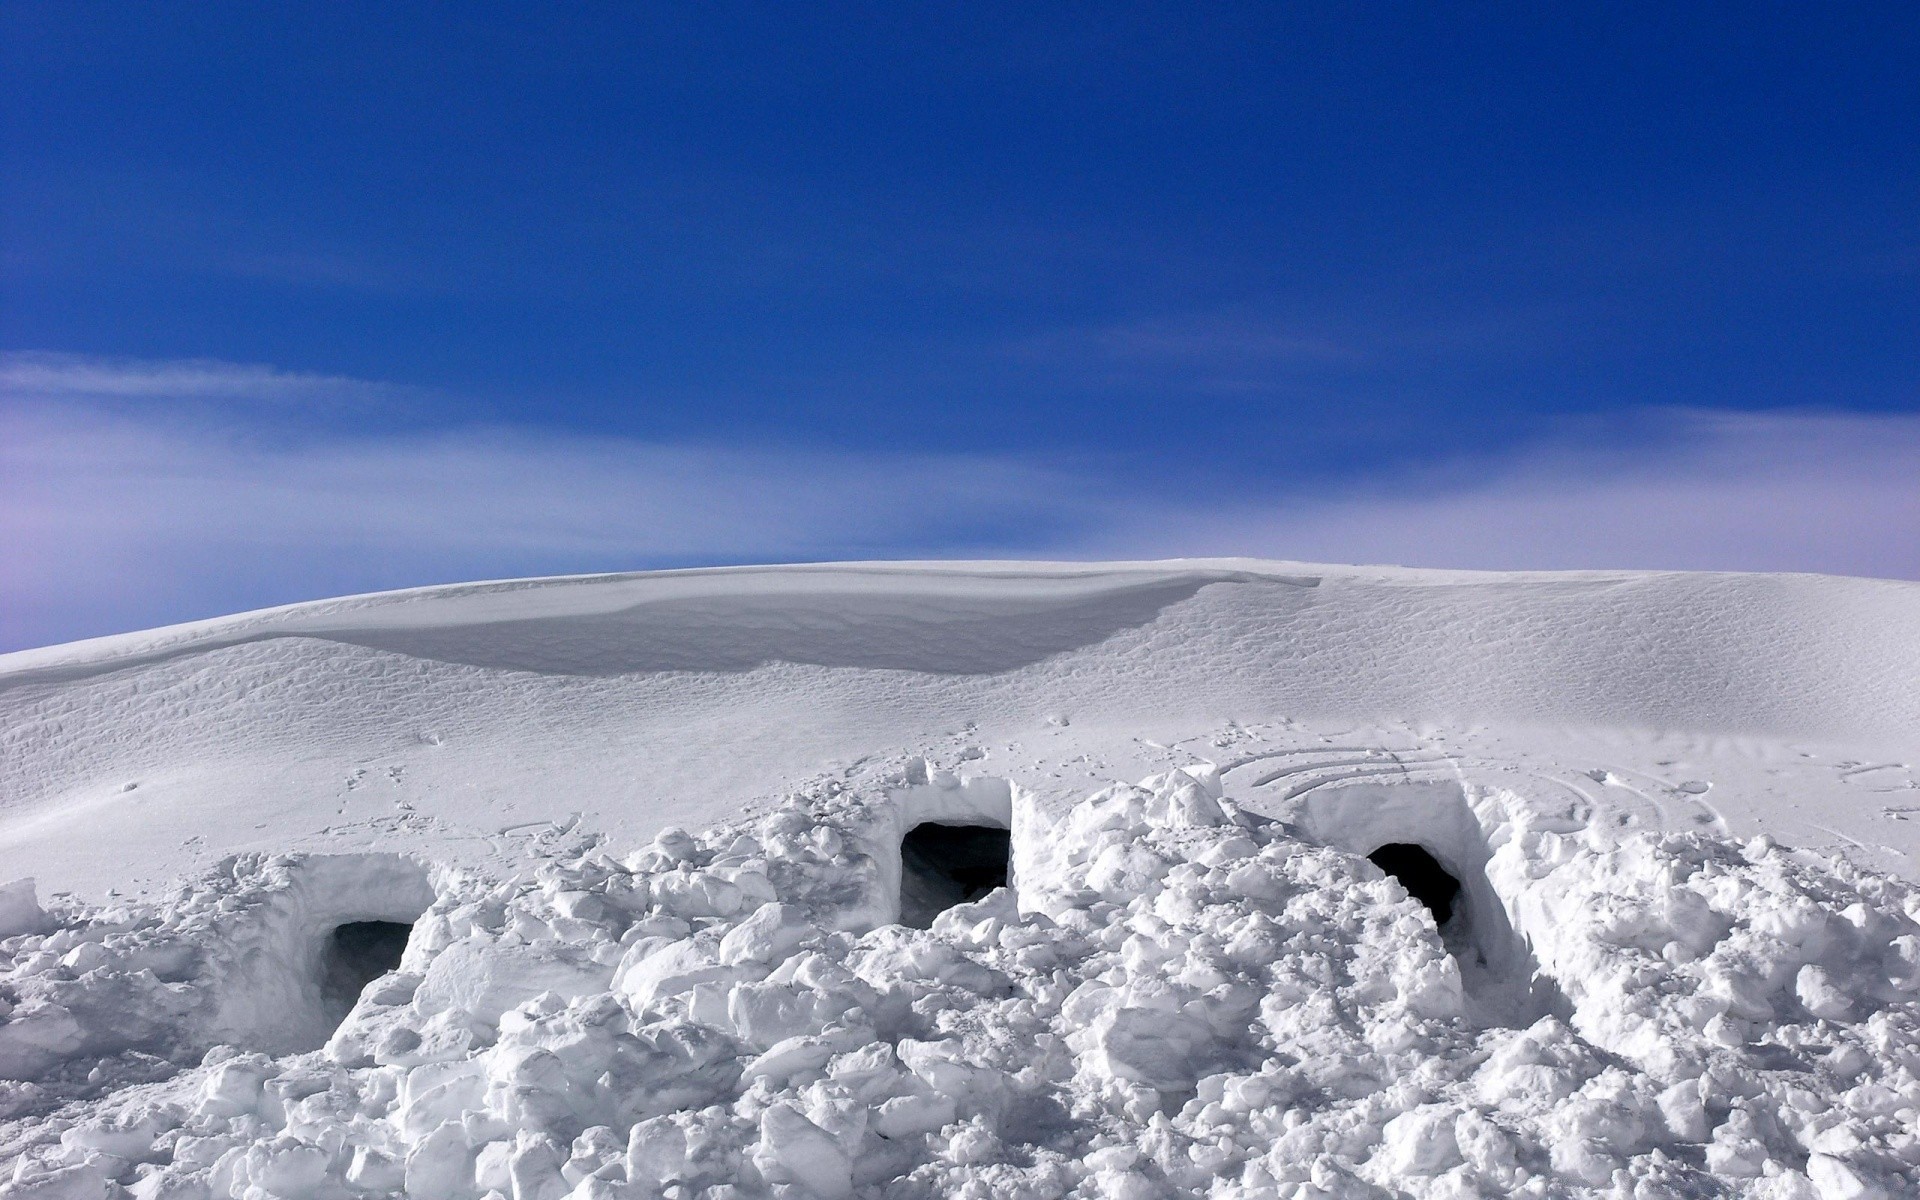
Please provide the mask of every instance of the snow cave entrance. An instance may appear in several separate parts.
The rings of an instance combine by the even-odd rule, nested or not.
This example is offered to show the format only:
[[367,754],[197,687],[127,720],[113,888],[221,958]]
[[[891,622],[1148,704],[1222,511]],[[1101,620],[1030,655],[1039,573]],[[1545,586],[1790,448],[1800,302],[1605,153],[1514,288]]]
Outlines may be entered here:
[[1445,931],[1453,917],[1462,885],[1428,850],[1416,843],[1395,842],[1383,845],[1366,856],[1375,866],[1399,881],[1409,894],[1431,912],[1437,927]]
[[211,1033],[217,1041],[274,1054],[302,1053],[323,1047],[354,1009],[369,983],[400,968],[415,923],[437,899],[431,873],[425,863],[395,853],[299,856],[282,863],[267,877],[252,920],[235,930],[232,960],[222,981]]
[[1293,817],[1308,838],[1358,854],[1396,881],[1432,915],[1442,945],[1458,964],[1469,1018],[1480,1026],[1524,1027],[1547,1013],[1564,1014],[1568,1008],[1554,981],[1542,973],[1527,938],[1515,928],[1504,899],[1495,889],[1485,867],[1491,856],[1490,840],[1461,785],[1451,782],[1413,782],[1388,784],[1360,783],[1317,789],[1304,797]]
[[337,1012],[336,1026],[350,1012],[368,983],[399,968],[413,927],[411,923],[386,920],[348,921],[337,926],[326,936],[321,955],[319,988],[322,1002],[330,1017]]
[[909,766],[906,787],[891,793],[891,822],[879,830],[873,852],[880,868],[879,920],[924,929],[948,909],[982,899],[997,889],[1017,884],[1015,789],[1009,780],[987,776],[962,778],[952,772],[931,770],[922,759]]
[[1009,885],[1011,854],[1011,831],[1002,827],[927,821],[910,829],[901,841],[900,923],[916,928],[928,928],[942,911],[981,899],[994,890]]

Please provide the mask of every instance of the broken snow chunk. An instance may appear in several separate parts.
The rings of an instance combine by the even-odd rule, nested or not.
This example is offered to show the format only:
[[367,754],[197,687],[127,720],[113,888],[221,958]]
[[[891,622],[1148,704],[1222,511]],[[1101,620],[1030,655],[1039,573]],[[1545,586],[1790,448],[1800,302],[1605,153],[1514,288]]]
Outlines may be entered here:
[[379,977],[363,990],[361,1000],[363,1004],[379,1006],[393,1006],[408,1003],[413,999],[423,979],[421,974],[395,971]]
[[794,905],[778,903],[763,904],[748,918],[725,935],[719,945],[719,960],[729,965],[751,962],[774,964],[783,960],[815,931],[804,910]]
[[898,1053],[902,1063],[934,1092],[967,1104],[982,1105],[993,1103],[1008,1085],[1007,1075],[991,1066],[981,1064],[962,1039],[949,1038],[931,1042],[905,1038],[899,1043]]
[[1117,841],[1108,844],[1094,857],[1086,873],[1086,884],[1106,898],[1121,903],[1148,895],[1157,890],[1156,883],[1172,865],[1170,861],[1144,844],[1132,841]]
[[1820,1200],[1887,1200],[1887,1189],[1865,1175],[1853,1165],[1839,1157],[1822,1153],[1816,1153],[1809,1156],[1806,1175],[1811,1179]]
[[1657,1098],[1657,1105],[1670,1134],[1686,1142],[1699,1143],[1706,1141],[1710,1134],[1710,1120],[1702,1095],[1701,1081],[1696,1077],[1678,1081],[1662,1091]]
[[637,1123],[630,1132],[626,1152],[627,1171],[630,1181],[658,1186],[679,1181],[687,1176],[687,1138],[685,1130],[671,1116],[659,1116]]
[[517,946],[474,937],[449,946],[432,960],[413,1000],[419,1011],[429,1014],[452,1010],[463,1011],[488,1024],[497,1023],[502,1013],[542,993],[551,991],[570,998],[609,990],[611,971],[577,949],[547,940]]
[[823,1028],[828,1023],[857,1005],[851,996],[823,992],[799,984],[767,982],[740,984],[733,989],[727,1004],[727,1019],[735,1035],[750,1046],[769,1047],[778,1042]]
[[1242,862],[1232,867],[1226,877],[1226,886],[1237,896],[1269,904],[1282,903],[1296,888],[1288,880],[1283,866],[1263,857]]
[[787,1102],[769,1107],[760,1117],[760,1137],[752,1152],[755,1165],[769,1182],[795,1184],[807,1195],[825,1200],[837,1200],[852,1193],[852,1174],[848,1154],[836,1138],[809,1119],[797,1106]]
[[599,921],[605,914],[607,905],[601,897],[591,892],[580,890],[569,890],[556,893],[552,898],[554,909],[561,917],[589,923]]
[[1845,1021],[1851,1018],[1853,1006],[1846,992],[1841,988],[1827,969],[1818,965],[1810,964],[1801,968],[1795,979],[1795,992],[1802,1005],[1817,1018],[1833,1021]]
[[956,1119],[956,1106],[953,1097],[930,1091],[887,1099],[875,1108],[871,1120],[871,1127],[883,1136],[893,1139],[904,1139],[938,1131]]
[[14,880],[0,885],[0,939],[41,932],[48,925],[48,917],[37,902],[35,880],[31,877]]
[[508,1125],[521,1130],[539,1132],[566,1122],[574,1114],[567,1098],[573,1086],[558,1056],[542,1047],[523,1045],[502,1046],[490,1056],[486,1072],[485,1107]]
[[485,1091],[485,1064],[478,1060],[469,1060],[424,1064],[409,1071],[401,1087],[396,1115],[400,1129],[412,1138],[418,1138],[447,1122],[457,1122],[465,1112],[481,1107]]
[[1750,969],[1716,966],[1706,975],[1707,993],[1725,1002],[1732,1016],[1749,1021],[1770,1020],[1774,1015],[1774,1008],[1770,1001],[1771,989],[1767,981]]
[[270,1142],[256,1143],[248,1149],[244,1161],[235,1172],[237,1182],[243,1178],[250,1186],[247,1191],[299,1200],[319,1195],[327,1183],[331,1158],[323,1148],[289,1136],[283,1136]]
[[1230,836],[1208,844],[1195,857],[1196,862],[1209,867],[1217,867],[1251,858],[1259,853],[1259,843],[1245,836]]
[[797,1035],[776,1043],[746,1065],[742,1074],[743,1081],[749,1084],[758,1080],[766,1080],[782,1086],[797,1077],[820,1074],[834,1056],[849,1049],[849,1038],[843,1034]]
[[1438,1174],[1461,1162],[1461,1155],[1455,1130],[1457,1112],[1450,1106],[1435,1104],[1402,1113],[1386,1123],[1382,1133],[1381,1152],[1390,1171],[1397,1176],[1429,1176]]
[[1884,968],[1890,983],[1898,990],[1908,992],[1920,991],[1920,938],[1912,934],[1905,934],[1892,940],[1883,955]]
[[1146,816],[1153,824],[1169,827],[1210,827],[1228,823],[1230,817],[1218,800],[1218,792],[1204,784],[1187,770],[1178,769],[1143,781],[1140,788],[1152,793],[1152,799],[1146,807]]
[[655,876],[651,882],[652,902],[666,912],[687,920],[730,916],[740,911],[746,901],[746,893],[736,884],[709,870],[688,870],[682,869]]
[[104,946],[96,941],[84,941],[67,953],[61,960],[62,965],[75,974],[83,974],[107,965],[112,961],[112,957]]
[[669,827],[658,832],[653,840],[652,849],[671,862],[682,862],[690,860],[697,852],[698,844],[694,837],[685,829],[678,827]]
[[515,1200],[559,1200],[569,1190],[562,1169],[569,1156],[555,1139],[544,1133],[522,1130],[515,1135],[507,1166],[509,1193]]
[[500,1139],[486,1143],[477,1153],[474,1164],[474,1179],[476,1186],[486,1193],[503,1196],[508,1194],[512,1187],[510,1164],[513,1147],[511,1141]]
[[693,931],[689,921],[663,913],[655,912],[634,921],[622,935],[622,944],[629,947],[642,939],[653,938],[672,940],[686,937]]
[[585,1129],[575,1138],[561,1167],[561,1177],[565,1183],[577,1189],[585,1186],[589,1180],[602,1179],[624,1170],[625,1145],[612,1128],[598,1125]]
[[138,1161],[149,1155],[156,1136],[172,1124],[163,1113],[148,1109],[121,1112],[85,1119],[61,1132],[60,1143],[70,1153],[104,1154],[131,1161]]
[[410,1200],[458,1200],[466,1195],[471,1184],[473,1151],[469,1147],[460,1121],[450,1119],[439,1125],[415,1142],[406,1157],[404,1168],[404,1190]]
[[1083,1049],[1083,1063],[1091,1069],[1112,1078],[1141,1083],[1162,1091],[1190,1088],[1208,1067],[1213,1034],[1204,1024],[1184,1014],[1137,1007],[1120,1007],[1103,1012],[1090,1029],[1074,1034],[1068,1039]]
[[96,1160],[43,1171],[32,1170],[24,1158],[15,1163],[10,1184],[0,1191],[8,1200],[103,1200],[116,1194],[112,1173],[103,1166],[111,1159]]
[[1430,954],[1417,961],[1396,963],[1394,981],[1402,1003],[1416,1015],[1439,1018],[1458,1016],[1465,1010],[1465,996],[1458,962],[1452,955]]
[[631,947],[614,973],[613,989],[628,996],[637,1008],[645,1009],[666,998],[690,992],[697,984],[714,981],[737,981],[755,974],[751,964],[726,964],[719,961],[717,940],[710,937],[688,940],[644,939]]
[[948,1161],[961,1165],[976,1166],[1000,1160],[1004,1154],[1003,1144],[995,1131],[979,1117],[954,1125],[939,1141],[944,1142],[941,1152]]
[[398,1192],[406,1180],[403,1161],[369,1145],[362,1145],[354,1148],[345,1177],[347,1182],[362,1190],[377,1193]]
[[260,1100],[264,1082],[274,1070],[271,1061],[263,1055],[249,1054],[227,1058],[212,1069],[203,1081],[197,1111],[203,1115],[218,1118],[227,1118],[254,1111]]

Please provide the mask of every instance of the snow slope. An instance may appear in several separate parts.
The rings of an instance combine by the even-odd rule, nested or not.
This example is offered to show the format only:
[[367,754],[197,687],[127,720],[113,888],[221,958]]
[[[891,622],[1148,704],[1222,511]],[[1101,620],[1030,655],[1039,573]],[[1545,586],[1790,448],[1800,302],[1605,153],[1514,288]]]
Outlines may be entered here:
[[[701,571],[468,585],[325,602],[0,657],[0,1164],[0,1196],[815,1197],[1895,1197],[1920,1191],[1920,775],[1920,585],[1804,576],[1450,573],[1233,561],[1150,564],[878,564]],[[968,847],[902,838],[927,821],[973,826]],[[1007,831],[1004,888],[992,874],[994,828]]]
[[[1427,773],[1526,772],[1533,787],[1570,794],[1641,826],[1768,831],[1797,845],[1845,849],[1886,870],[1916,871],[1920,710],[1920,585],[1828,577],[1602,573],[1513,575],[1196,560],[1161,564],[881,564],[690,571],[443,587],[318,603],[0,657],[0,860],[31,862],[44,887],[101,896],[108,887],[151,886],[240,850],[414,848],[473,865],[511,860],[525,836],[558,818],[633,844],[665,824],[701,825],[767,800],[829,769],[877,756],[979,746],[996,773],[1061,799],[1172,765],[1351,744],[1366,752],[1413,752]],[[1254,784],[1261,771],[1230,772],[1229,795],[1270,812],[1298,785],[1378,768],[1355,763]]]

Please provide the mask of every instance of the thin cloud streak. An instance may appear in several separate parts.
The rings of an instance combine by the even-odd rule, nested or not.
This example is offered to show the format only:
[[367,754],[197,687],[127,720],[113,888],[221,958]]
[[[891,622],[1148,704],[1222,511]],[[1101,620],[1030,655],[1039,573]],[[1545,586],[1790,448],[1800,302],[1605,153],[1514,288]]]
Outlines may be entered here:
[[121,359],[38,351],[0,352],[0,397],[101,401],[154,399],[237,400],[288,403],[355,401],[399,396],[413,390],[401,386],[332,375],[284,371],[264,364],[242,364],[210,359],[160,360]]
[[1531,446],[1506,461],[1454,462],[1422,476],[1374,480],[1337,494],[1166,508],[1099,542],[1094,549],[1105,554],[1241,554],[1327,561],[1486,569],[1642,569],[1812,572],[1920,580],[1920,416],[1812,413],[1742,414],[1674,411],[1644,414],[1633,439],[1569,438]]
[[1107,324],[1054,329],[1009,343],[999,351],[1007,360],[1055,373],[1063,383],[1137,388],[1143,385],[1198,393],[1230,395],[1270,393],[1304,379],[1368,376],[1477,355],[1495,347],[1509,360],[1534,354],[1544,345],[1566,341],[1564,313],[1535,309],[1486,308],[1456,312],[1441,320],[1370,312],[1362,316],[1320,313],[1309,316],[1237,311],[1196,311]]

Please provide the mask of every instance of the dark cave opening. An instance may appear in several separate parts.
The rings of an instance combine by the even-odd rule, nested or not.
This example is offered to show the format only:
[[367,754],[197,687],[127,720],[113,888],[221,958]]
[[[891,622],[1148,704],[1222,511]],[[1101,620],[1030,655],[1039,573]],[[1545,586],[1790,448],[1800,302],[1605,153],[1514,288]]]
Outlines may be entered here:
[[993,890],[1008,885],[1011,847],[1009,830],[999,827],[928,822],[918,825],[908,832],[901,842],[900,923],[917,928],[929,928],[937,915],[949,908],[983,898]]
[[1438,927],[1445,927],[1453,915],[1462,884],[1422,846],[1410,843],[1388,843],[1366,856],[1369,861],[1398,880],[1412,897],[1429,909]]
[[328,935],[322,953],[320,984],[322,999],[332,1018],[337,1022],[351,1010],[368,983],[399,968],[412,928],[408,923],[371,920],[342,923]]

